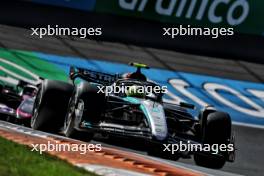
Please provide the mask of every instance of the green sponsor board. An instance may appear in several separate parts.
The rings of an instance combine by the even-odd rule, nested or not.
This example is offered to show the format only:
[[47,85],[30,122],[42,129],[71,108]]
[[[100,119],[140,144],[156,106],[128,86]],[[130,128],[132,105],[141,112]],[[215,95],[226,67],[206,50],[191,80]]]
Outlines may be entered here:
[[12,84],[12,81],[21,79],[22,80],[29,82],[33,82],[33,83],[37,81],[39,77],[51,79],[67,81],[67,75],[63,69],[62,69],[58,66],[52,63],[46,61],[39,58],[36,53],[32,52],[20,51],[12,50],[0,49],[0,84],[7,81],[4,80],[10,80],[6,82]]
[[260,0],[97,0],[95,10],[100,13],[108,13],[141,18],[175,24],[187,24],[204,27],[233,27],[237,32],[242,33],[260,35],[264,35],[264,1]]

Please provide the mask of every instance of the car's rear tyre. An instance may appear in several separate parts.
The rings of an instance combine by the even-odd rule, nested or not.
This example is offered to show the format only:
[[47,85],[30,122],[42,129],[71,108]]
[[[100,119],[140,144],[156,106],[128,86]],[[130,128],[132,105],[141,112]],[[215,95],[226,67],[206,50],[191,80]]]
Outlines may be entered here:
[[73,85],[71,84],[60,81],[50,80],[44,80],[42,84],[39,87],[39,88],[34,104],[33,111],[33,115],[31,119],[31,126],[33,129],[45,131],[50,132],[57,132],[63,125],[64,120],[67,110],[69,100],[72,95],[73,91]]
[[[204,117],[208,119],[205,120],[206,124],[202,124],[203,128],[202,129],[202,139],[204,144],[228,144],[228,141],[231,137],[231,120],[230,116],[226,113],[222,112],[212,112],[206,117]],[[223,167],[226,161],[225,157],[226,153],[219,152],[220,155],[210,156],[202,154],[194,154],[194,160],[197,165],[210,168],[219,169]]]

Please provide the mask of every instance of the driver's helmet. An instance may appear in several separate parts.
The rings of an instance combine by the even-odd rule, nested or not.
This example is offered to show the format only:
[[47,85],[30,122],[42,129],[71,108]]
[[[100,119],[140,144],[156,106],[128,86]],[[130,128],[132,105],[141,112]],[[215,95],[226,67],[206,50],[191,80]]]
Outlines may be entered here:
[[142,86],[134,85],[130,86],[129,86],[128,90],[126,92],[126,96],[131,97],[144,98],[145,96],[145,92]]
[[130,73],[126,74],[125,78],[130,79],[134,79],[142,81],[147,81],[147,79],[145,75],[140,72],[133,72],[135,73]]

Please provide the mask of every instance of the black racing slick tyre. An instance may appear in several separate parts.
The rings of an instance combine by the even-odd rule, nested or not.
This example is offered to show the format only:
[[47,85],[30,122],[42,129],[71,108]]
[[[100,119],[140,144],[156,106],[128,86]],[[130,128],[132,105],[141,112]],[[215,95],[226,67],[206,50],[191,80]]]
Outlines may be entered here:
[[88,142],[93,139],[93,133],[84,132],[82,131],[77,131],[79,130],[75,129],[75,126],[77,126],[80,124],[77,121],[75,111],[76,107],[78,104],[79,103],[75,104],[74,99],[72,98],[69,103],[68,109],[64,122],[64,124],[62,132],[66,137],[74,138],[75,139],[79,139]]
[[68,108],[66,116],[64,120],[64,124],[62,132],[66,137],[69,137],[74,138],[76,135],[78,131],[74,128],[75,124],[75,106],[76,106],[73,98],[71,98],[69,102]]
[[34,104],[33,111],[33,115],[31,119],[31,127],[36,130],[40,130],[50,132],[57,132],[63,125],[64,119],[67,111],[68,103],[73,92],[74,86],[71,84],[65,82],[53,80],[44,80],[40,86],[39,87]]
[[84,107],[83,116],[82,120],[84,120],[93,123],[97,123],[101,121],[101,115],[103,111],[105,108],[105,94],[99,92],[99,88],[95,85],[86,82],[82,82],[80,85],[79,91],[77,97],[78,97],[78,101],[80,101],[84,103]]
[[[82,82],[77,86],[77,90],[75,92],[76,95],[72,97],[72,98],[69,103],[67,114],[64,123],[63,134],[68,137],[80,139],[87,141],[91,140],[93,136],[93,132],[82,131],[78,131],[77,127],[84,121],[91,123],[98,123],[101,119],[101,113],[104,107],[105,101],[105,95],[101,93],[98,93],[98,88],[94,85],[87,82]],[[78,115],[75,113],[78,112]]]
[[[203,136],[203,143],[206,144],[228,144],[228,141],[231,137],[231,120],[230,116],[226,113],[222,112],[211,112],[207,117],[206,124],[203,124],[202,134]],[[219,169],[223,167],[226,161],[225,157],[225,153],[220,153],[221,155],[210,156],[202,154],[194,154],[194,160],[197,165],[201,166],[215,169]]]

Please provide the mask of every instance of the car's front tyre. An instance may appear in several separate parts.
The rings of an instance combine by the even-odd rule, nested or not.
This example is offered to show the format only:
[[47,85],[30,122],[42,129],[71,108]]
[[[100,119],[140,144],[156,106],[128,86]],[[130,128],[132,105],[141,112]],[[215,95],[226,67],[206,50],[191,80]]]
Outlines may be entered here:
[[[219,145],[224,144],[228,145],[229,142],[231,138],[231,120],[230,116],[226,113],[222,112],[211,112],[213,113],[209,113],[207,117],[202,117],[207,119],[203,121],[206,123],[201,125],[203,126],[202,130],[202,138],[204,144],[211,144],[209,145],[217,144]],[[203,154],[194,154],[194,160],[197,165],[201,166],[215,169],[219,169],[223,167],[225,164],[226,160],[227,152],[223,152],[219,151],[219,155],[211,156]]]

